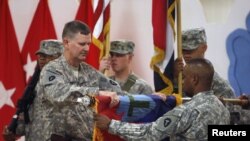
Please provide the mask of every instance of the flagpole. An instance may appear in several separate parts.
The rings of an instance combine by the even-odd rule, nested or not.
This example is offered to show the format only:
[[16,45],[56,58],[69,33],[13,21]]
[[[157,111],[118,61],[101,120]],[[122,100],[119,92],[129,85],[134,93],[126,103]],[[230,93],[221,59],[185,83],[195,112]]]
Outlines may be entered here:
[[[177,49],[178,53],[177,51],[178,58],[182,58],[182,36],[181,21],[181,0],[176,0],[177,8]],[[182,72],[180,71],[178,75],[178,92],[181,96],[182,94]]]
[[[218,97],[221,101],[230,103],[236,105],[246,105],[249,101],[245,99],[239,99],[235,98],[237,99],[231,98],[220,98]],[[181,98],[182,102],[186,102],[191,100],[193,98],[187,97],[183,97]]]
[[[109,15],[109,18],[107,22],[105,23],[104,24],[104,31],[105,37],[104,41],[106,41],[102,44],[104,44],[104,53],[103,57],[105,58],[109,58],[110,46],[110,25],[111,21],[110,16],[110,10],[111,10],[110,8],[111,0],[108,2],[109,6],[109,10],[108,8],[109,12],[108,11]],[[111,75],[110,74],[110,70],[105,69],[104,71],[104,75],[107,76]]]
[[[108,58],[109,57],[110,47],[110,32],[108,32],[106,36],[106,38],[105,42],[106,40],[105,45],[105,57]],[[109,76],[109,72],[110,74],[109,70],[105,69],[104,74],[105,76]]]

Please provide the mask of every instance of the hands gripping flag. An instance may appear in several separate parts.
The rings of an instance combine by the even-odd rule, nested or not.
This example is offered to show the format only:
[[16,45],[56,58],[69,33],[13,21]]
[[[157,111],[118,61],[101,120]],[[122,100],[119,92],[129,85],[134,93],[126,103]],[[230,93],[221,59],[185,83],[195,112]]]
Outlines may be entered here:
[[[167,98],[165,102],[157,95],[132,95],[128,96],[119,96],[119,98],[120,102],[115,106],[111,108],[110,107],[110,101],[111,101],[110,97],[106,96],[97,96],[96,99],[96,103],[95,108],[96,112],[107,116],[111,119],[120,120],[120,121],[136,123],[143,123],[152,122],[154,121],[173,108],[181,103],[181,99],[182,98],[177,95],[171,95],[167,96]],[[122,141],[122,139],[118,136],[109,134],[107,131],[102,131],[95,127],[94,131],[93,140],[96,141]]]

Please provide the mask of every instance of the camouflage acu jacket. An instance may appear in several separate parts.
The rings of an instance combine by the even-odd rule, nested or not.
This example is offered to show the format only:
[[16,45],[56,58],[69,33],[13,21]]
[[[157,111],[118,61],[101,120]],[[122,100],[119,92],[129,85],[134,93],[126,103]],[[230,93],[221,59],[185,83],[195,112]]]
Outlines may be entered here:
[[44,136],[38,140],[44,141],[49,139],[52,133],[56,134],[73,139],[86,140],[91,140],[92,136],[93,125],[92,114],[92,110],[81,103],[77,102],[77,98],[86,96],[87,95],[97,95],[99,90],[103,90],[116,91],[120,93],[118,94],[123,94],[118,84],[112,80],[106,77],[98,71],[93,68],[87,64],[83,63],[80,64],[79,68],[74,68],[68,64],[63,55],[57,59],[48,63],[43,69],[41,73],[40,80],[38,84],[39,101],[41,101],[41,106],[40,104],[42,110],[41,115],[44,124],[40,127],[44,130],[40,133]]

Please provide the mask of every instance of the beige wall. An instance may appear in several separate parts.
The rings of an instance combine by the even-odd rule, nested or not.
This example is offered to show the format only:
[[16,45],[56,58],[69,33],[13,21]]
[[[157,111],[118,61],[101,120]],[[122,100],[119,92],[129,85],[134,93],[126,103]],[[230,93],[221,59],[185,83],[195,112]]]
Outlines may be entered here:
[[[135,56],[133,66],[135,73],[147,80],[153,87],[153,78],[152,71],[149,67],[149,63],[153,53],[152,27],[151,24],[151,0],[112,0],[111,7],[111,40],[115,39],[124,38],[134,40],[136,45]],[[206,28],[208,39],[208,50],[206,56],[208,58],[214,63],[215,68],[223,77],[227,79],[227,72],[229,63],[225,47],[225,39],[230,32],[237,28],[245,28],[245,20],[250,8],[250,0],[236,0],[231,10],[231,12],[226,23],[210,24],[206,22],[199,0],[182,0],[182,29],[202,26]],[[38,2],[38,0],[9,0],[11,10],[19,44],[22,48],[27,31]],[[74,19],[78,5],[77,0],[49,0],[50,8],[56,29],[57,35],[61,40],[61,34],[63,26],[67,21]]]

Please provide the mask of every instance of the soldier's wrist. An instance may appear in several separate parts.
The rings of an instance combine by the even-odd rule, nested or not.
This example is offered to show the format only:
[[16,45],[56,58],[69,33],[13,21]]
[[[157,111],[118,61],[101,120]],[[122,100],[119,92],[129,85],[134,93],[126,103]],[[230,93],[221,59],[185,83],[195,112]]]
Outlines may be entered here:
[[110,120],[107,125],[107,128],[108,130],[111,124],[111,121],[113,120]]

